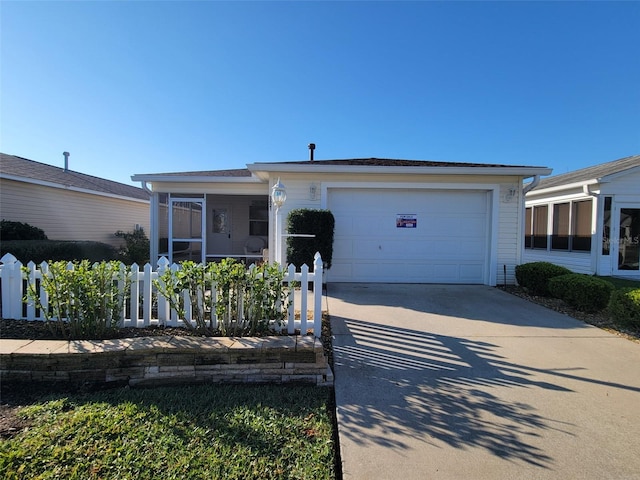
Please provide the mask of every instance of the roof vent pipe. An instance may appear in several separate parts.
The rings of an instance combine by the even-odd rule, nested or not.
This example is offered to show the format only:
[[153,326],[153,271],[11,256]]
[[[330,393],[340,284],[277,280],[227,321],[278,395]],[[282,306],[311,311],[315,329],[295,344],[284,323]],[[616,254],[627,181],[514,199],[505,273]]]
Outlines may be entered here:
[[64,171],[67,172],[68,172],[69,167],[68,160],[70,153],[65,151],[64,153],[63,151],[63,156],[65,157],[64,164]]
[[310,157],[309,161],[312,162],[314,161],[314,151],[316,146],[314,143],[310,143],[308,146],[310,153]]

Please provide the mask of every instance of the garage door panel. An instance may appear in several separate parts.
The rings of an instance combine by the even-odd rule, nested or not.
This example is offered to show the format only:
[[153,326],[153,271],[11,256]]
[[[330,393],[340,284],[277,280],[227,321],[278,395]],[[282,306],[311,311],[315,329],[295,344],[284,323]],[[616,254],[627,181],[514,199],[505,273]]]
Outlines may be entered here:
[[461,282],[472,282],[476,280],[482,274],[484,270],[484,266],[480,264],[461,264],[459,268],[459,274]]
[[[386,189],[329,189],[328,207],[333,213],[336,220],[332,268],[328,273],[330,281],[384,282],[484,283],[487,266],[489,215],[487,192],[471,191],[449,191]],[[416,221],[416,228],[398,228],[396,221],[398,215],[411,215]]]

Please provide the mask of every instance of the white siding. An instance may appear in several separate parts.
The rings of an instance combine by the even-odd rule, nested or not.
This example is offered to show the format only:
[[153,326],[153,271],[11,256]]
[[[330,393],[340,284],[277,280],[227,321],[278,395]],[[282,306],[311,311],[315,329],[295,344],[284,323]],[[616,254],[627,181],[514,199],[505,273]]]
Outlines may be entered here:
[[600,193],[604,195],[617,195],[619,201],[640,201],[640,170],[638,171],[618,176],[610,182],[600,185]]
[[593,274],[590,252],[566,252],[539,250],[525,249],[522,259],[522,263],[539,262],[543,261],[566,267],[574,273]]
[[[496,272],[496,283],[502,285],[506,283],[508,285],[514,284],[515,280],[515,265],[519,264],[522,239],[521,232],[521,213],[522,197],[520,189],[518,187],[519,183],[501,183],[499,192],[500,204],[499,202],[497,259]],[[515,187],[515,195],[511,197],[510,190]],[[504,273],[506,268],[506,279]]]
[[50,240],[88,240],[102,242],[117,246],[123,241],[113,235],[118,230],[133,231],[137,223],[145,229],[145,233],[149,236],[149,202],[126,200],[19,182],[11,180],[0,179],[0,215],[1,219],[24,222],[42,229]]

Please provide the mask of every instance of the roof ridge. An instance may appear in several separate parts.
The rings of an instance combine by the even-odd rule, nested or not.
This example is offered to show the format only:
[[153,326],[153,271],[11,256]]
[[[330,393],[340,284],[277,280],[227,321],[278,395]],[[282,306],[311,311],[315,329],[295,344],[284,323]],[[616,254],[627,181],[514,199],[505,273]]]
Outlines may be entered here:
[[[637,158],[640,160],[640,154],[632,155],[615,160],[610,161],[574,170],[551,176],[546,178],[546,180],[555,179],[565,176],[570,176],[579,174],[583,172],[591,171],[599,169],[606,169],[607,166],[610,166],[619,162],[621,163],[632,159]],[[633,165],[627,168],[623,168],[619,171],[625,170],[629,168],[633,168]]]
[[[0,158],[5,162],[3,172],[8,166],[10,171],[6,173],[25,178],[36,180],[88,190],[98,193],[108,194],[133,198],[147,199],[148,195],[140,187],[97,176],[60,167],[15,155],[0,153]],[[13,164],[6,164],[13,161]],[[25,165],[25,161],[30,163]]]

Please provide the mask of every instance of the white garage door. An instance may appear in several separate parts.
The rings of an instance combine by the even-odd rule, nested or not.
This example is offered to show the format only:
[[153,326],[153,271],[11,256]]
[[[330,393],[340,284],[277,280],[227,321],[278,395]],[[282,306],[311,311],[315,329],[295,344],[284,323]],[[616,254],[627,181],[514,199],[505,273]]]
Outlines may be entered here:
[[332,267],[328,273],[328,280],[336,282],[450,283],[486,284],[489,250],[489,195],[484,191],[385,189],[337,189],[328,190],[328,206],[336,219]]

